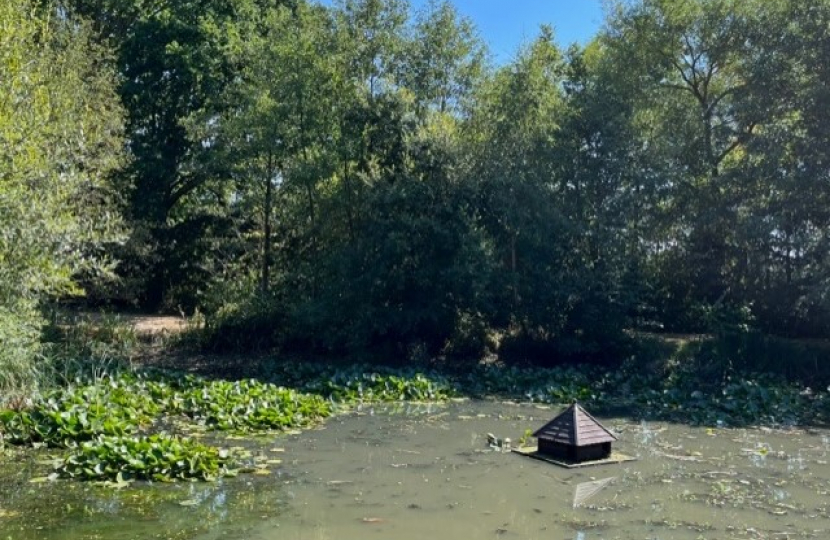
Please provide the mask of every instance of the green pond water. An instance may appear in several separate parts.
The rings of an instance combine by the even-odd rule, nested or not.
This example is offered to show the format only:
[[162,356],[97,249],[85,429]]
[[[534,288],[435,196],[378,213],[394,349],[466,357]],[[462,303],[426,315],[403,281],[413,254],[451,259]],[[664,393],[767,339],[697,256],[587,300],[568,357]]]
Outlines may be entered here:
[[244,475],[212,484],[204,483],[138,486],[118,491],[75,482],[29,482],[43,473],[42,456],[7,458],[0,469],[0,540],[46,540],[178,538],[190,540],[247,539],[255,540],[330,539],[344,540],[374,538],[453,540],[465,538],[505,538],[571,540],[829,539],[830,535],[830,431],[795,429],[711,429],[653,422],[634,422],[621,418],[599,418],[621,437],[614,449],[639,459],[623,464],[567,469],[487,447],[486,433],[518,441],[526,429],[540,426],[559,411],[531,406],[489,402],[466,402],[440,406],[401,406],[391,410],[380,407],[330,419],[323,427],[297,435],[275,435],[244,441],[234,439],[214,441],[229,446],[244,445],[262,459],[283,460],[266,475]]

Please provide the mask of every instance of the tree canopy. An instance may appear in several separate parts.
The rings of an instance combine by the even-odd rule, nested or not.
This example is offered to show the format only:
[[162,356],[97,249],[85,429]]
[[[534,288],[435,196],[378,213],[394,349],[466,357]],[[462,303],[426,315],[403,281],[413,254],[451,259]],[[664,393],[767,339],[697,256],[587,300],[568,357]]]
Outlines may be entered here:
[[[342,0],[329,7],[305,0],[120,0],[8,1],[0,9],[4,32],[0,37],[0,329],[5,340],[23,339],[27,352],[37,349],[37,306],[82,289],[90,300],[207,314],[215,348],[234,346],[233,331],[254,333],[260,346],[397,359],[478,356],[497,339],[503,355],[546,362],[581,360],[609,362],[626,356],[627,330],[714,331],[737,327],[797,337],[830,337],[828,111],[830,1],[641,0],[608,4],[605,27],[585,46],[562,47],[547,24],[504,65],[493,66],[474,25],[446,1],[431,1],[417,13],[403,0]],[[105,260],[116,261],[117,281],[99,280]],[[25,312],[28,326],[4,322]]]

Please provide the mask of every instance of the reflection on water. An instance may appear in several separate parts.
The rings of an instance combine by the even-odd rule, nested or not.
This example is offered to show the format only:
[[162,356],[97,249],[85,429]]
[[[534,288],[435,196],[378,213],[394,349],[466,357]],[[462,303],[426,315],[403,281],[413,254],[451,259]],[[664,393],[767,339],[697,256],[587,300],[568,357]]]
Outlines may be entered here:
[[278,483],[243,477],[211,483],[143,484],[119,491],[89,483],[61,481],[50,483],[29,483],[30,478],[42,475],[43,470],[30,460],[21,463],[0,466],[0,540],[78,540],[85,539],[126,540],[155,538],[166,539],[190,539],[201,534],[218,532],[240,534],[254,521],[278,516],[286,504],[281,487]]
[[[57,486],[19,484],[15,502],[0,495],[0,509],[11,506],[32,512],[30,519],[0,517],[0,539],[14,528],[13,540],[36,538],[171,538],[281,540],[357,539],[378,538],[448,540],[491,537],[566,540],[664,540],[732,539],[739,540],[825,538],[830,528],[830,438],[826,432],[712,429],[601,418],[621,436],[614,448],[640,458],[637,462],[569,470],[502,451],[488,444],[487,434],[516,441],[555,415],[553,410],[509,404],[470,402],[440,407],[402,407],[393,411],[371,408],[330,421],[320,429],[298,435],[256,441],[257,451],[265,452],[276,445],[283,449],[281,469],[266,477],[243,476],[216,484],[182,484],[103,494],[87,486],[60,482]],[[54,510],[67,501],[88,506],[87,512]],[[134,497],[148,497],[146,505],[135,503]]]
[[575,509],[580,506],[584,506],[586,502],[594,497],[617,478],[615,477],[611,477],[603,479],[584,482],[577,485],[574,491],[573,508]]

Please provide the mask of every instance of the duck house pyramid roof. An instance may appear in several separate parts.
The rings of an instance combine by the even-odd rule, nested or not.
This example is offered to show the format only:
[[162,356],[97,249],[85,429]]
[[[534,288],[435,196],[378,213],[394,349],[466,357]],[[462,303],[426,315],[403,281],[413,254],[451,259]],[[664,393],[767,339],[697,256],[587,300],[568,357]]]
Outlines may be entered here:
[[617,440],[616,436],[603,426],[578,404],[575,403],[532,435],[537,438],[554,441],[565,445],[579,447],[612,442]]

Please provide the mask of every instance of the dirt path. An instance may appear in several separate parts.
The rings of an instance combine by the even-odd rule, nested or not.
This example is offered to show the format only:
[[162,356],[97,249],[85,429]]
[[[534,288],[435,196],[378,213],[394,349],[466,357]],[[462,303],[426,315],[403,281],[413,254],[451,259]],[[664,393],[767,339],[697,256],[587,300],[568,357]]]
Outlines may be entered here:
[[182,332],[187,328],[189,323],[187,319],[181,317],[171,316],[139,315],[128,315],[123,317],[126,323],[130,324],[138,333],[151,335],[168,333],[170,334]]
[[73,321],[88,321],[94,324],[99,322],[112,321],[130,326],[140,335],[153,336],[167,334],[175,334],[183,331],[195,323],[183,317],[173,316],[119,313],[113,314],[85,311],[69,314],[61,323],[70,325]]

